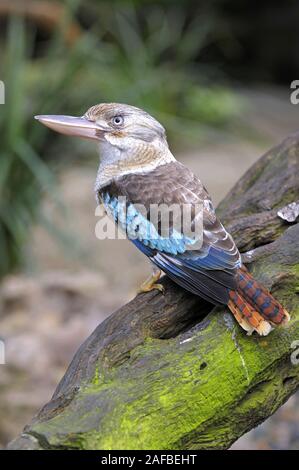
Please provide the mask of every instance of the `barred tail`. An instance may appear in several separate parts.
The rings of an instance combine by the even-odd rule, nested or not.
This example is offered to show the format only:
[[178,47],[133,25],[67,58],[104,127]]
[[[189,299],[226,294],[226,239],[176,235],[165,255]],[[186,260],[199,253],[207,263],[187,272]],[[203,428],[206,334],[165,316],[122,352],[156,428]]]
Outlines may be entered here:
[[228,306],[241,326],[250,334],[255,330],[261,335],[267,335],[272,329],[272,325],[278,325],[288,322],[290,317],[288,313],[276,299],[272,296],[268,290],[254,279],[244,266],[238,270],[236,279],[237,283],[237,290],[229,292],[229,301]]

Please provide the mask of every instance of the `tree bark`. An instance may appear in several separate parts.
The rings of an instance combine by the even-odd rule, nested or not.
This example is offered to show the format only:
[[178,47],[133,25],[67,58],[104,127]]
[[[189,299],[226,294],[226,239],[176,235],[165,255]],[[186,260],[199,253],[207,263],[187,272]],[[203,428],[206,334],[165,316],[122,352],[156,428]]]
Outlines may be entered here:
[[[265,284],[290,312],[291,320],[286,326],[277,328],[266,337],[249,336],[236,324],[227,308],[212,308],[210,304],[176,286],[167,278],[162,279],[167,293],[152,292],[140,295],[107,318],[80,347],[52,398],[25,429],[23,434],[8,445],[10,449],[200,449],[226,449],[239,437],[263,421],[273,413],[296,391],[299,383],[299,306],[299,224],[295,222],[299,205],[287,206],[299,199],[299,133],[288,138],[261,158],[239,181],[220,205],[217,212],[235,239],[240,250],[245,251],[244,260],[254,276]],[[276,213],[286,213],[290,223]]]

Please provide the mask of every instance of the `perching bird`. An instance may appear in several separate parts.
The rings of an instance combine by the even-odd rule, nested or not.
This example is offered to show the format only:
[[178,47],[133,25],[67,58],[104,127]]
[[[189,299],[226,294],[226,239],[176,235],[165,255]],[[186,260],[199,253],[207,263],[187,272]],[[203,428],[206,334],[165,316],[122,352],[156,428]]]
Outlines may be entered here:
[[[112,215],[116,223],[126,230],[128,237],[150,260],[154,268],[152,276],[141,287],[142,292],[154,289],[164,290],[158,282],[162,271],[182,287],[216,305],[226,304],[242,328],[250,334],[254,331],[261,335],[267,335],[274,325],[282,324],[289,320],[289,314],[264,286],[256,281],[242,264],[241,257],[232,237],[225,229],[217,217],[209,195],[197,176],[185,166],[177,161],[169,149],[164,128],[159,122],[143,110],[129,105],[113,103],[103,103],[90,108],[83,117],[77,117],[50,115],[36,116],[37,120],[52,129],[61,133],[95,140],[99,143],[100,161],[95,187],[97,200],[103,203],[108,213]],[[154,204],[168,206],[175,204],[180,207],[187,203],[191,208],[191,221],[194,225],[197,214],[193,209],[198,205],[202,208],[203,223],[199,247],[192,246],[196,242],[195,237],[185,236],[181,224],[179,230],[171,224],[175,220],[170,218],[170,227],[166,235],[161,233],[159,224],[154,226],[149,215],[150,209]],[[125,208],[120,207],[120,197],[126,198]],[[141,204],[145,208],[146,214],[141,214],[138,208]]]

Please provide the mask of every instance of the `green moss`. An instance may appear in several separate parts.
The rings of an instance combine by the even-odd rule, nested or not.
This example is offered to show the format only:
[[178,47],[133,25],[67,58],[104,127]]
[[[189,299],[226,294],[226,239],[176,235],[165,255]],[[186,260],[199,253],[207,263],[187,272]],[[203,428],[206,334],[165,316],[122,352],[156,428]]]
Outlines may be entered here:
[[[45,434],[51,446],[59,445],[89,449],[174,449],[179,447],[182,436],[191,435],[211,421],[225,419],[229,409],[233,409],[261,379],[269,379],[272,364],[281,356],[286,341],[279,342],[279,337],[289,333],[276,330],[272,333],[275,344],[270,340],[253,336],[249,338],[236,325],[228,328],[223,318],[223,313],[219,313],[212,318],[210,324],[205,330],[195,333],[191,340],[181,344],[178,339],[163,340],[151,339],[133,350],[129,361],[109,372],[105,371],[105,380],[100,380],[101,374],[98,366],[93,380],[82,389],[66,411],[48,421],[34,426],[34,432]],[[244,403],[244,413],[259,406],[269,392],[267,388],[261,390]],[[208,365],[204,369],[199,368],[203,361]]]
[[[111,368],[107,367],[108,361],[98,362],[89,382],[83,383],[71,402],[56,415],[46,421],[33,424],[30,430],[51,448],[114,449],[160,449],[225,448],[238,437],[275,411],[295,390],[299,382],[299,368],[291,364],[292,343],[299,338],[299,304],[296,290],[298,286],[299,272],[295,242],[297,233],[295,228],[291,228],[282,237],[287,243],[275,246],[274,253],[266,253],[253,267],[253,273],[258,279],[272,282],[276,279],[274,294],[288,309],[292,320],[286,325],[275,329],[268,337],[246,336],[225,309],[218,309],[210,314],[204,323],[177,337],[165,340],[148,338],[140,345],[131,350],[125,361]],[[292,250],[285,257],[285,244]]]
[[299,283],[299,264],[295,264],[297,265],[292,266],[291,271],[297,278],[297,279]]
[[95,370],[94,376],[91,381],[92,384],[96,386],[98,386],[100,383],[100,377],[99,366],[97,363]]

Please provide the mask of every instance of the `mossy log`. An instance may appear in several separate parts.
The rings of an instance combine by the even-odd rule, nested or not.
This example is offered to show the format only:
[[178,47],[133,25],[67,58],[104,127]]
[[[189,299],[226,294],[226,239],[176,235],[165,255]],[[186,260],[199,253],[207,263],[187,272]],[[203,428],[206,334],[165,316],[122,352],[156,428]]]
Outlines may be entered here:
[[299,312],[298,292],[299,280],[299,225],[296,221],[297,204],[293,204],[289,222],[278,216],[279,211],[299,199],[299,133],[288,137],[282,144],[268,152],[245,174],[219,206],[218,212],[235,239],[241,251],[245,251],[244,260],[256,278],[263,282],[285,306],[291,314],[291,320],[286,326],[277,328],[268,337],[249,336],[238,326],[226,308],[216,308],[181,289],[165,278],[166,295],[156,292],[139,295],[100,324],[77,352],[52,398],[25,429],[22,435],[13,441],[8,448],[19,449],[226,449],[239,437],[263,421],[273,413],[296,391],[299,383]]

